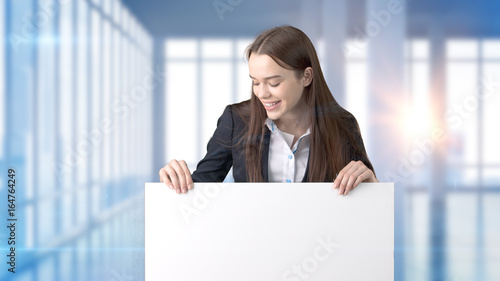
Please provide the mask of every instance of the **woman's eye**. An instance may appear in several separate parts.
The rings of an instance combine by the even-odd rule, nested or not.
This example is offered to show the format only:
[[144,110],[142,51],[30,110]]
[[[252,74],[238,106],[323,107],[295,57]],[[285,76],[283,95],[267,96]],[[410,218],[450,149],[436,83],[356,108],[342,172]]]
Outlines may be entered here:
[[273,84],[268,84],[272,87],[276,87],[279,86],[280,82],[279,83]]
[[258,86],[260,84],[258,83],[253,83],[253,86]]

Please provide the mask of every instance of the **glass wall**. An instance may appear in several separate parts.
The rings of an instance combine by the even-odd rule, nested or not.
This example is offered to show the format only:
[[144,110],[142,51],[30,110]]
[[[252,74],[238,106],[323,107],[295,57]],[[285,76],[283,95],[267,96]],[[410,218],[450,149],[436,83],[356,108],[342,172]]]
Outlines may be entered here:
[[154,87],[153,81],[159,74],[154,71],[152,38],[125,6],[118,0],[78,0],[72,1],[50,0],[46,1],[5,1],[0,4],[0,162],[2,170],[0,191],[7,197],[5,188],[7,168],[14,169],[17,177],[16,188],[16,249],[17,259],[15,276],[3,269],[0,273],[0,279],[17,280],[121,280],[125,278],[144,279],[144,261],[143,187],[145,181],[151,181],[152,159],[152,102]]

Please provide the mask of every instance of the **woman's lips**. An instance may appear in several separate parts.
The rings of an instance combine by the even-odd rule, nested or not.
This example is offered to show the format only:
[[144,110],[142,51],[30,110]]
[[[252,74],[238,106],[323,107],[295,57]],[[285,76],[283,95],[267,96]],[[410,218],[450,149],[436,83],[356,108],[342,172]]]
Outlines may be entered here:
[[263,104],[266,109],[266,110],[270,111],[275,109],[276,108],[281,104],[281,99],[280,101],[274,102],[263,102]]

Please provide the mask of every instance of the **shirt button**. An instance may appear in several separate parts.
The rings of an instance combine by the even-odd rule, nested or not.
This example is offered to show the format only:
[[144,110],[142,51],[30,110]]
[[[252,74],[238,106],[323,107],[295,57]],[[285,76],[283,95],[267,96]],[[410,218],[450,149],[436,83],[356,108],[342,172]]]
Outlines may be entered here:
[[291,183],[291,180],[289,179],[286,180],[287,183]]
[[288,159],[292,159],[293,157],[294,156],[290,155],[289,154]]

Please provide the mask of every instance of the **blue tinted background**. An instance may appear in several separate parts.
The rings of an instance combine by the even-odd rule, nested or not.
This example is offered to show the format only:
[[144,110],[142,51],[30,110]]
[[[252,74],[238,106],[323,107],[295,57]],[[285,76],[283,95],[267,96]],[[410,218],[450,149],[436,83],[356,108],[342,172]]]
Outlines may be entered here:
[[[0,280],[144,280],[144,182],[158,181],[158,170],[173,158],[186,160],[192,170],[204,154],[206,145],[225,106],[249,98],[251,86],[243,49],[260,32],[276,25],[291,24],[305,31],[316,46],[328,84],[335,98],[358,118],[368,153],[380,180],[396,182],[395,280],[500,280],[500,246],[500,128],[500,2],[483,1],[295,0],[264,1],[234,0],[149,1],[123,0],[1,0],[0,5],[0,205],[2,221],[0,235]],[[16,174],[16,274],[7,272],[8,232],[7,171],[10,167]]]

